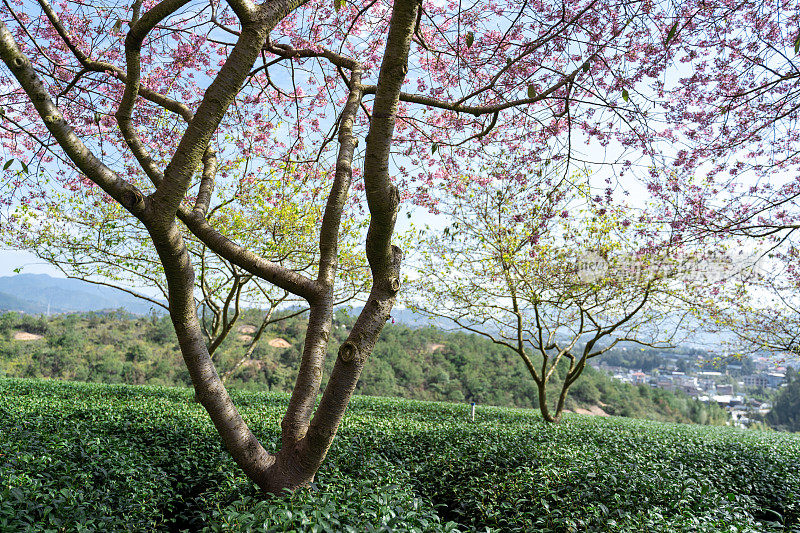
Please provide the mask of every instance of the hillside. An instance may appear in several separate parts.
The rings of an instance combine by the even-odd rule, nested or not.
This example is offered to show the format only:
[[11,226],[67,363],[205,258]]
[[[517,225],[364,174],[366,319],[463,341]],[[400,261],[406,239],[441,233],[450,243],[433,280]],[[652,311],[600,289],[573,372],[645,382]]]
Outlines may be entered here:
[[31,314],[35,314],[46,313],[46,307],[44,310],[42,305],[30,301],[26,301],[11,294],[0,292],[0,311],[16,311]]
[[[171,323],[166,316],[137,317],[118,313],[38,317],[10,314],[0,315],[0,373],[13,377],[41,377],[93,382],[189,386],[188,373],[179,353]],[[402,324],[390,324],[386,326],[357,387],[357,392],[366,395],[403,397],[412,399],[463,402],[512,407],[537,407],[537,390],[525,367],[516,355],[476,335],[445,332],[431,327],[414,329]],[[589,367],[572,389],[567,409],[668,421],[719,424],[727,421],[727,414],[717,407],[704,404],[679,393],[621,383]],[[234,389],[289,392],[294,383],[306,321],[298,317],[276,323],[267,331],[251,357],[241,364],[227,383]],[[250,309],[240,320],[238,329],[229,336],[213,356],[222,374],[240,362],[260,316]],[[340,310],[336,315],[325,376],[329,375],[339,346],[355,318]],[[19,332],[43,335],[42,340],[24,341],[13,338]]]
[[48,314],[82,312],[123,309],[130,313],[144,315],[149,313],[153,305],[120,290],[75,279],[54,278],[44,274],[20,274],[0,277],[0,311],[19,311],[30,314]]
[[[188,389],[97,385],[0,378],[0,525],[2,531],[61,531],[80,524],[84,531],[377,531],[630,532],[791,532],[800,527],[800,439],[797,435],[651,422],[639,420],[568,415],[558,427],[545,426],[536,411],[481,407],[472,423],[467,405],[355,396],[312,490],[301,490],[289,497],[264,499],[225,453],[209,419]],[[270,450],[279,440],[279,421],[289,399],[286,394],[239,392],[233,396],[252,428]]]

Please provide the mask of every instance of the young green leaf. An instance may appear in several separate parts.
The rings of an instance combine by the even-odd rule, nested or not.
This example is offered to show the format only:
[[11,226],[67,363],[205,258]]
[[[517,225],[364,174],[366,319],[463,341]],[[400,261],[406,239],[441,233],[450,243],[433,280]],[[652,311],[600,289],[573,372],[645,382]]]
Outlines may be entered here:
[[472,31],[468,31],[466,35],[466,44],[467,48],[470,48],[474,42],[474,34]]
[[798,36],[794,44],[794,48],[795,54],[800,53],[800,34],[798,34]]
[[431,146],[431,153],[434,154],[435,154],[438,149],[438,143],[433,143]]
[[345,6],[346,0],[334,0],[334,8],[337,13],[339,12],[341,8]]
[[10,159],[4,164],[3,169],[4,170],[6,170],[13,164],[14,160],[15,159]]
[[527,90],[527,92],[528,98],[532,99],[536,96],[536,92],[534,86],[532,85],[528,85]]
[[627,90],[623,88],[622,93],[622,97],[625,102],[628,102],[629,100],[629,94]]
[[679,20],[676,20],[672,27],[671,28],[666,38],[664,45],[665,49],[667,47],[669,43],[674,37],[678,28]]

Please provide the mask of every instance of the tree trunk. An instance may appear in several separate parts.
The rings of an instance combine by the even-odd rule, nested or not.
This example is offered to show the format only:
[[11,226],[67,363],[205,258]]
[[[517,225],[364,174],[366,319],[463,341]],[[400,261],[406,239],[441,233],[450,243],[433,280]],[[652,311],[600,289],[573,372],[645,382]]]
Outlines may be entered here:
[[559,395],[556,407],[556,411],[553,417],[555,423],[560,422],[563,412],[565,405],[565,401],[569,390],[570,384],[565,382]]
[[[145,225],[153,241],[167,278],[170,317],[198,399],[207,411],[227,450],[246,475],[265,491],[275,493],[309,484],[324,459],[364,366],[393,307],[400,283],[399,270],[402,252],[391,244],[400,195],[390,178],[388,161],[399,104],[400,90],[406,75],[410,43],[420,5],[419,0],[396,0],[393,6],[385,52],[376,89],[365,157],[364,180],[371,221],[365,244],[374,283],[368,301],[346,342],[340,347],[335,367],[314,418],[310,420],[319,389],[331,327],[338,224],[352,173],[346,157],[337,166],[337,181],[322,223],[320,277],[315,281],[265,261],[232,243],[208,225],[201,210],[188,213],[182,202],[213,135],[263,47],[270,30],[304,0],[265,2],[252,18],[245,9],[241,35],[217,76],[211,83],[162,176],[154,174],[157,188],[149,197],[103,164],[73,132],[25,55],[21,53],[7,27],[0,20],[0,55],[29,97],[54,138],[80,170]],[[245,424],[219,376],[205,342],[194,299],[194,271],[175,214],[207,247],[246,270],[310,301],[310,316],[303,356],[291,402],[282,423],[282,447],[276,455],[268,453]],[[360,70],[354,67],[353,89],[347,107],[357,111],[361,93]],[[356,142],[348,133],[353,121],[343,120],[340,129],[350,153]],[[125,101],[131,103],[136,93],[127,86]],[[137,55],[136,47],[125,51]],[[135,155],[145,157],[132,146]],[[121,113],[123,123],[128,114]]]
[[[169,289],[170,316],[174,326],[182,354],[190,373],[198,401],[204,406],[231,456],[251,480],[267,492],[278,493],[287,488],[292,489],[306,485],[313,480],[321,460],[308,460],[304,444],[305,428],[301,430],[302,435],[297,439],[296,425],[284,430],[288,437],[283,439],[284,445],[277,454],[269,454],[259,442],[242,419],[223,384],[212,361],[204,339],[194,304],[194,272],[177,224],[173,222],[165,228],[148,227],[164,267]],[[321,330],[310,324],[317,331],[320,338],[324,336],[325,312],[323,308]],[[312,373],[310,387],[319,387],[318,374]],[[318,348],[309,350],[314,356],[318,356]]]
[[548,404],[547,398],[546,385],[546,381],[537,382],[539,404],[539,408],[544,420],[549,423],[557,423],[559,419],[551,415]]
[[213,363],[204,339],[194,303],[194,273],[188,252],[175,220],[167,224],[148,224],[147,226],[163,265],[169,291],[169,311],[183,357],[189,371],[198,401],[204,406],[228,450],[236,462],[250,478],[256,481],[264,479],[274,467],[276,459],[264,449],[242,419],[223,384]]

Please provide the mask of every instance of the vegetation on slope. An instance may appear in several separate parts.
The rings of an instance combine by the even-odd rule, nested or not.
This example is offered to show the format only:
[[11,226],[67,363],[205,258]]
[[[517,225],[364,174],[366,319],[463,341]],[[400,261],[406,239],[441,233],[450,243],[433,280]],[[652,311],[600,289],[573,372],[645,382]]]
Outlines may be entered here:
[[[206,413],[193,401],[191,389],[114,386],[0,378],[0,531],[80,530],[85,531],[467,531],[756,532],[796,531],[800,524],[800,437],[788,434],[570,415],[558,426],[544,424],[536,411],[500,408],[479,408],[475,422],[469,422],[469,406],[356,396],[313,487],[286,498],[262,498],[222,448]],[[249,424],[265,443],[279,442],[278,421],[289,397],[278,393],[237,392],[235,398]]]
[[780,390],[775,399],[774,407],[766,417],[767,422],[771,425],[784,430],[800,432],[800,375],[795,371],[791,369],[787,372],[787,384]]
[[[0,315],[0,376],[51,378],[92,382],[189,386],[189,376],[181,358],[170,320],[165,316],[136,317],[121,313],[60,315],[48,318],[8,313]],[[534,408],[538,406],[537,388],[517,355],[476,335],[446,332],[433,328],[412,328],[399,324],[387,324],[359,381],[357,392],[364,395],[401,397],[424,400],[470,402],[486,405]],[[589,367],[572,389],[567,409],[600,405],[609,414],[666,421],[720,424],[727,420],[727,414],[720,408],[693,400],[683,394],[620,383]],[[233,388],[279,392],[289,392],[294,383],[305,329],[305,318],[297,317],[273,324],[257,346],[251,358],[241,364],[228,382]],[[214,355],[222,373],[236,365],[246,352],[247,329],[230,334]],[[340,310],[336,315],[330,350],[337,349],[355,318]],[[21,331],[42,335],[43,339],[31,341],[14,340],[14,334]],[[258,324],[260,320],[256,311],[249,310],[239,324]],[[336,354],[328,357],[325,375],[329,374]]]

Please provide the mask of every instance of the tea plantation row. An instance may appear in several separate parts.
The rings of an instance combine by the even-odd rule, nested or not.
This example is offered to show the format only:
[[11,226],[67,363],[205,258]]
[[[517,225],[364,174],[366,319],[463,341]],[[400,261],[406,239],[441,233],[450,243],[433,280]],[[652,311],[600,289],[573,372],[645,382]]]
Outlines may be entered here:
[[[280,498],[262,498],[225,453],[207,417],[188,389],[93,385],[47,381],[0,379],[0,531],[637,531],[800,531],[800,436],[784,434],[571,415],[559,427],[546,426],[533,411],[493,408],[479,408],[475,423],[469,421],[469,406],[366,397],[356,397],[313,488]],[[234,396],[245,417],[268,448],[278,441],[279,420],[288,399],[284,394],[241,393]]]

